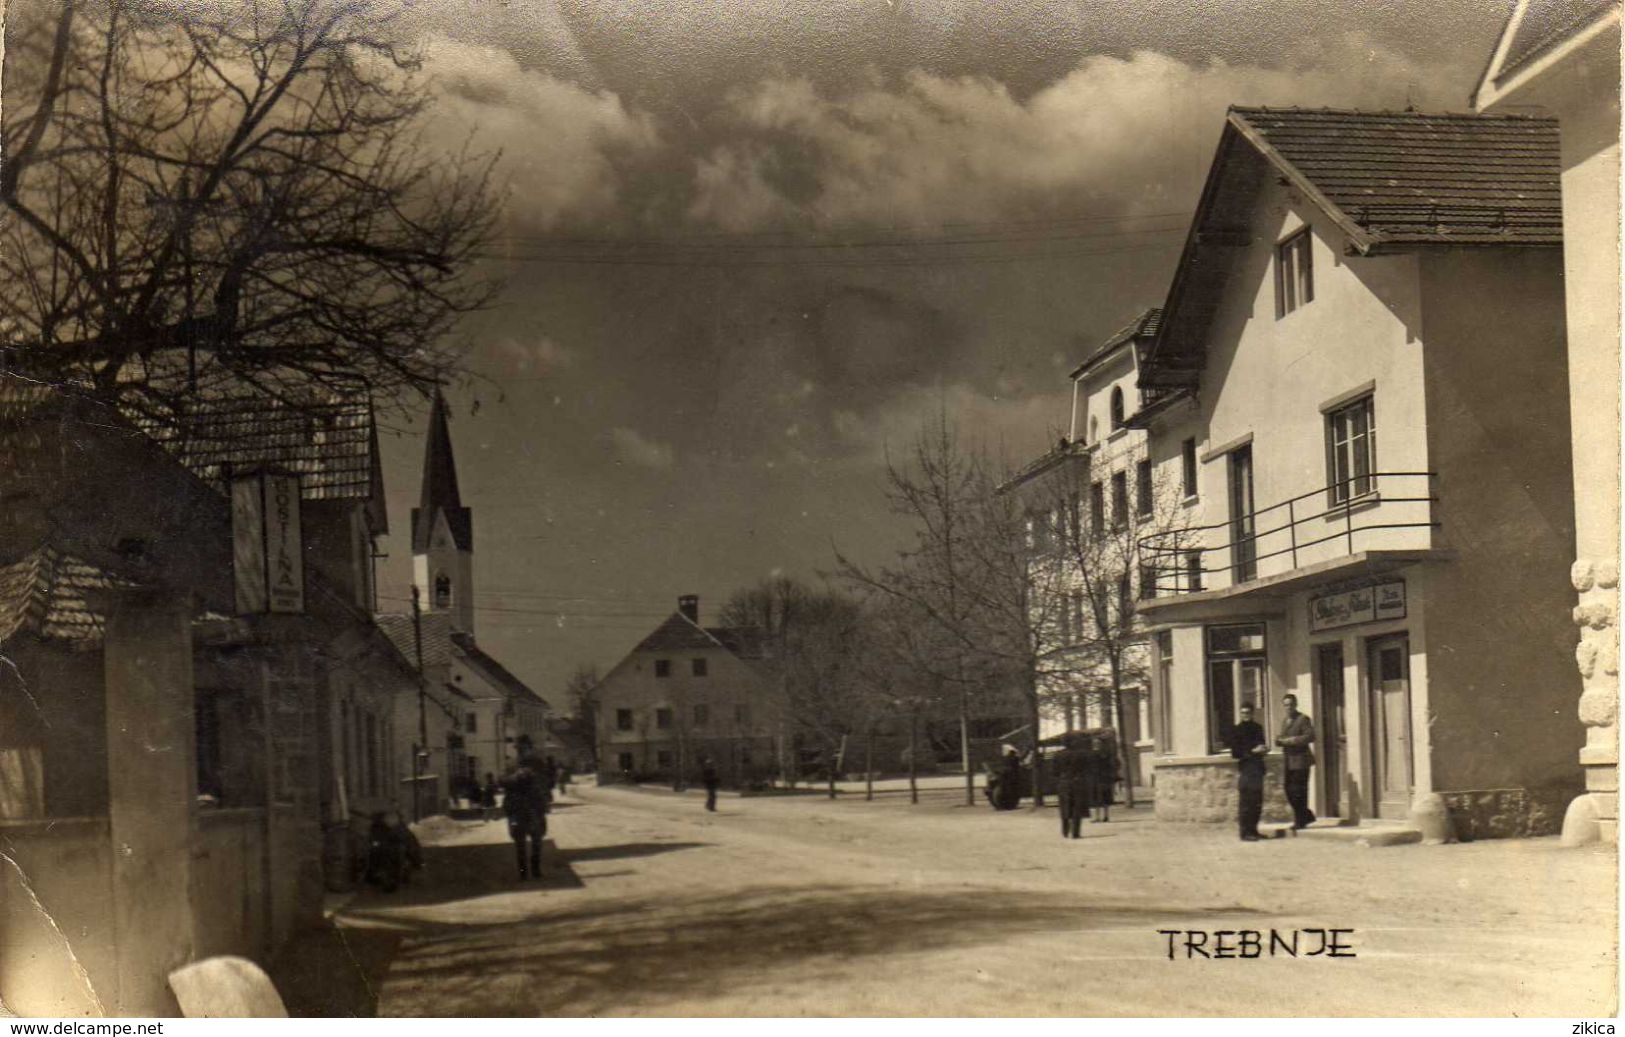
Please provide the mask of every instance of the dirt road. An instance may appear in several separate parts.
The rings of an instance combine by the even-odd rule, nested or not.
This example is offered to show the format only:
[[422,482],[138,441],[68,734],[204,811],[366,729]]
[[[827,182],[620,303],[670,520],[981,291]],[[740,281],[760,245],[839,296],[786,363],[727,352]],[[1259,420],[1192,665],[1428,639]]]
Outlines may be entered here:
[[[441,824],[425,832],[430,866],[423,880],[396,895],[364,894],[346,906],[325,952],[309,943],[278,976],[294,1012],[399,1015],[1598,1015],[1612,1013],[1616,970],[1611,908],[1615,857],[1611,850],[1562,850],[1550,839],[1368,849],[1303,838],[1246,845],[1218,827],[1157,825],[1147,811],[1121,812],[1077,841],[1059,839],[1054,811],[1001,813],[962,806],[962,793],[936,789],[915,807],[899,792],[877,798],[724,798],[716,815],[703,811],[700,795],[580,786],[554,813],[543,882],[520,883],[501,824]],[[1298,956],[1246,957],[1246,938],[1217,931],[1300,934]],[[1207,952],[1228,948],[1239,958],[1206,958],[1158,930],[1200,930]],[[1309,955],[1333,927],[1353,956]]]

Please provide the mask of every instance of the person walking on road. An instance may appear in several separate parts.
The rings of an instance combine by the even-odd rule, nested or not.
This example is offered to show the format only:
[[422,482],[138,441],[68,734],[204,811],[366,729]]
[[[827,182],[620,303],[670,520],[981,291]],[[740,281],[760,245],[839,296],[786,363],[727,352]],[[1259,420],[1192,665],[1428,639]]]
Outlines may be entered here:
[[1311,747],[1315,739],[1315,732],[1311,718],[1297,710],[1297,696],[1289,694],[1283,697],[1285,716],[1276,744],[1282,748],[1284,756],[1284,782],[1285,794],[1294,814],[1293,829],[1305,828],[1317,819],[1308,804],[1308,785],[1315,758]]
[[1253,720],[1253,706],[1244,703],[1239,709],[1240,720],[1232,730],[1229,747],[1232,757],[1238,761],[1238,820],[1240,839],[1244,841],[1258,841],[1261,837],[1257,827],[1262,813],[1265,773],[1265,756],[1269,750],[1263,727]]
[[1090,780],[1088,772],[1090,760],[1080,747],[1077,736],[1067,735],[1063,750],[1056,758],[1056,768],[1059,792],[1059,803],[1062,838],[1081,838],[1081,822],[1089,813],[1091,805],[1088,795]]
[[519,758],[515,766],[504,778],[504,808],[511,837],[515,843],[519,878],[523,880],[532,877],[540,878],[542,845],[547,830],[546,815],[551,789],[544,763],[535,757],[533,746],[528,737],[521,735],[517,743]]
[[705,757],[702,762],[702,781],[706,791],[706,811],[715,812],[719,785],[720,783],[717,769],[713,760],[709,757]]
[[1098,810],[1098,816],[1094,818],[1095,822],[1109,822],[1109,809],[1114,797],[1115,786],[1119,776],[1116,754],[1113,742],[1098,736],[1092,740],[1093,750],[1090,760],[1094,773],[1091,792],[1091,802]]

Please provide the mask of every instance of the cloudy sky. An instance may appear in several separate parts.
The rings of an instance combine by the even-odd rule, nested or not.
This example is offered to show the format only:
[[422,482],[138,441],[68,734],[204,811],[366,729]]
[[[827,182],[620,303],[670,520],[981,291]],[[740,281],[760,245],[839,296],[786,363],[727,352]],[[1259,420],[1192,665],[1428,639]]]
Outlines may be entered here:
[[[1017,462],[1044,449],[1066,420],[1066,373],[1088,349],[1162,297],[1228,104],[1463,110],[1510,4],[1494,0],[1079,2],[996,5],[977,0],[691,0],[434,0],[414,14],[437,104],[428,143],[501,150],[505,227],[492,259],[508,276],[506,297],[461,332],[473,378],[450,393],[464,502],[474,509],[479,640],[543,693],[555,696],[578,662],[610,667],[688,592],[699,593],[707,620],[730,591],[778,570],[811,578],[831,564],[833,547],[878,562],[906,535],[884,504],[884,465],[939,408],[992,451]],[[416,501],[422,449],[421,416],[385,438],[393,535],[380,579],[386,607],[403,607],[409,579],[408,510]]]

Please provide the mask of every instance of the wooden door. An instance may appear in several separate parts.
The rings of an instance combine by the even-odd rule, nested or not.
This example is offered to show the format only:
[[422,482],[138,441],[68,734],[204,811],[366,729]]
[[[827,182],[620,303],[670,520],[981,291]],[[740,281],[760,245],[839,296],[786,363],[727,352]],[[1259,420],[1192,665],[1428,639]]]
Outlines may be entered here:
[[1412,793],[1412,774],[1408,639],[1402,636],[1374,640],[1369,643],[1368,672],[1372,723],[1374,796],[1376,817],[1402,818],[1408,815]]
[[1343,773],[1347,757],[1346,750],[1345,705],[1343,671],[1344,667],[1343,647],[1339,642],[1317,647],[1317,681],[1319,700],[1315,720],[1318,725],[1319,772],[1323,791],[1323,812],[1328,816],[1343,816]]

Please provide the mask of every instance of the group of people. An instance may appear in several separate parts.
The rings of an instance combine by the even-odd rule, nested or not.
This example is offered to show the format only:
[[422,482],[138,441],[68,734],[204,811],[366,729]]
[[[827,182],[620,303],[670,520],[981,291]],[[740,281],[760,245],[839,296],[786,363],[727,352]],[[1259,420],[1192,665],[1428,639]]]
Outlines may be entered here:
[[[1240,720],[1232,731],[1229,746],[1232,757],[1238,761],[1238,826],[1241,840],[1252,842],[1263,838],[1257,828],[1261,818],[1266,776],[1265,758],[1269,751],[1269,743],[1262,726],[1253,719],[1252,704],[1242,704],[1239,710]],[[1302,829],[1315,821],[1316,817],[1308,804],[1309,779],[1315,760],[1312,746],[1316,736],[1311,718],[1298,711],[1296,696],[1289,694],[1283,697],[1284,716],[1281,731],[1274,744],[1283,750],[1283,789],[1294,814],[1293,829]]]
[[1081,838],[1081,822],[1094,812],[1093,822],[1107,822],[1115,788],[1120,776],[1117,755],[1112,746],[1102,738],[1070,733],[1064,738],[1062,751],[1053,760],[1058,786],[1062,838]]

